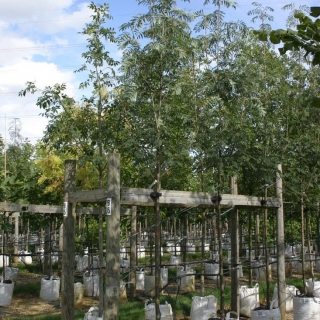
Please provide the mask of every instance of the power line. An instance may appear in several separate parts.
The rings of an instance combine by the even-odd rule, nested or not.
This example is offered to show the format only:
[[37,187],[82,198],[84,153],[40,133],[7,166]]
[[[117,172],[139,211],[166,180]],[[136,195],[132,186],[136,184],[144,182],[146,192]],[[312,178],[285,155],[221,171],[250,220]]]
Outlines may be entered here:
[[44,46],[46,45],[40,46],[28,47],[12,48],[8,48],[0,49],[0,53],[2,50],[2,52],[15,51],[19,51],[34,50],[38,50],[52,48],[64,48],[79,47],[83,47],[87,45],[88,44],[72,44],[68,45],[50,45]]
[[[80,68],[83,66],[81,65],[76,65],[72,66],[55,66],[57,70],[62,70],[75,69]],[[21,69],[0,69],[0,73],[11,72],[21,71]]]

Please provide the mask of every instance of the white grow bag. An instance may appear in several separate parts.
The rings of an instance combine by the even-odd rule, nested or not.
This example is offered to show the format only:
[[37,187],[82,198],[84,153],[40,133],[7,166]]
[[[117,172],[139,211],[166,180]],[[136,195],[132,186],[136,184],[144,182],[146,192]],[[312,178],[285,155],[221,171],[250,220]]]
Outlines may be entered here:
[[[286,311],[288,312],[292,312],[293,310],[293,297],[295,296],[298,289],[295,286],[291,285],[286,285],[286,301],[285,299],[286,307]],[[278,297],[277,283],[274,288],[273,298],[272,299],[274,300],[279,298]],[[278,308],[278,300],[276,300],[274,303],[274,307],[277,308]]]
[[144,290],[145,286],[145,272],[142,268],[141,270],[137,270],[136,273],[136,289],[139,290]]
[[176,268],[174,267],[180,265],[181,261],[181,257],[180,256],[176,256],[172,255],[170,258],[170,260],[169,264],[170,264],[169,268],[171,269]]
[[281,314],[279,308],[273,308],[274,306],[274,302],[277,300],[274,300],[271,302],[270,309],[262,310],[264,309],[256,310],[251,310],[251,320],[281,320]]
[[60,282],[60,278],[56,276],[55,277],[51,276],[49,279],[46,277],[42,278],[41,281],[40,298],[47,301],[54,301],[59,300]]
[[148,296],[155,296],[155,276],[153,275],[145,275],[144,280],[144,284],[145,294]]
[[83,299],[84,295],[84,287],[82,283],[78,282],[74,284],[74,300],[75,308],[80,309],[82,308]]
[[7,306],[11,305],[12,298],[14,286],[14,282],[8,283],[4,282],[3,278],[1,278],[0,285],[0,306]]
[[216,315],[217,307],[217,298],[212,295],[211,295],[203,297],[197,296],[192,297],[191,311],[190,314],[190,320],[207,320],[209,316],[213,316]]
[[293,306],[294,320],[320,320],[320,302],[319,298],[307,297],[306,297],[297,296],[293,297]]
[[320,281],[312,281],[312,279],[310,279],[305,282],[306,288],[306,294],[309,294],[313,296],[314,297],[320,298]]
[[[163,320],[173,320],[173,314],[171,306],[172,305],[167,303],[163,305],[159,305],[160,313],[160,319]],[[145,309],[145,319],[148,320],[154,320],[156,319],[156,315],[155,304],[153,303],[149,303],[151,304],[146,304]]]
[[194,273],[195,273],[193,269],[187,267],[187,270],[184,270],[182,266],[178,267],[177,276],[179,278],[178,283],[180,287],[180,290],[184,292],[191,292],[195,291],[195,277]]
[[257,307],[259,307],[259,286],[257,283],[254,287],[242,286],[241,286],[239,290],[240,296],[240,315],[242,315],[246,317],[250,317],[251,315],[251,309],[254,304]]
[[213,280],[217,280],[219,275],[219,264],[217,263],[205,263],[205,278]]
[[85,312],[84,320],[103,320],[103,317],[99,317],[99,308],[97,307],[90,307],[90,308],[86,314]]
[[19,268],[9,267],[4,267],[4,272],[6,281],[7,280],[16,281],[18,277]]
[[9,265],[9,256],[5,255],[0,255],[0,267],[7,266]]
[[27,265],[32,265],[32,258],[31,254],[33,253],[26,251],[19,251],[18,254],[20,255],[19,258],[19,262],[24,264]]
[[99,296],[99,274],[94,274],[87,272],[85,272],[83,276],[84,294],[85,296],[96,297],[94,296]]

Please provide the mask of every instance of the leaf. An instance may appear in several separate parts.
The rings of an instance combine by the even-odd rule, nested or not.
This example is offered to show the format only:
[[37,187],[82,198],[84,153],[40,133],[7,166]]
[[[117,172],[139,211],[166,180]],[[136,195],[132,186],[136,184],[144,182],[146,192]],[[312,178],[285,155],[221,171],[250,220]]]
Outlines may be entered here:
[[315,53],[314,56],[312,63],[314,65],[320,65],[320,53],[319,51]]
[[277,33],[273,31],[270,33],[270,41],[274,44],[278,44],[282,41],[281,40]]
[[259,40],[262,41],[267,41],[268,39],[268,33],[264,31],[262,32],[258,35]]
[[316,17],[320,16],[320,7],[311,7],[310,10],[310,14],[312,17]]

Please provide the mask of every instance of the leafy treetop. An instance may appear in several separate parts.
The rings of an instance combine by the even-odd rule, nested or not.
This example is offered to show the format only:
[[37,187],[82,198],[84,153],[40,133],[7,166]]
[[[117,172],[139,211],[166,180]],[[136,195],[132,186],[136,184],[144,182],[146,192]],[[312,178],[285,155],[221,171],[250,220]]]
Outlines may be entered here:
[[[279,49],[280,54],[284,54],[288,51],[293,51],[301,49],[304,49],[306,53],[305,57],[310,54],[312,57],[312,65],[320,65],[320,19],[313,19],[304,14],[302,11],[295,11],[294,17],[299,20],[300,23],[297,26],[297,30],[293,30],[289,28],[286,30],[282,29],[272,30],[273,31],[260,30],[254,31],[259,37],[260,40],[265,41],[269,40],[274,44],[284,43],[283,47]],[[310,16],[316,18],[320,16],[320,7],[310,7]]]

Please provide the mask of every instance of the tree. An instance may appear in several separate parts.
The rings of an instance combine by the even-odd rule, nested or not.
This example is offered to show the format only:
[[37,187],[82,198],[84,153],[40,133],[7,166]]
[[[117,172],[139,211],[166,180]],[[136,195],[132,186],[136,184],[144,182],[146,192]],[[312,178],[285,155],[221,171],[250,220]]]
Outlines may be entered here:
[[300,23],[297,26],[297,30],[293,30],[289,28],[286,30],[282,29],[274,30],[270,32],[263,31],[263,32],[258,31],[259,36],[260,40],[265,40],[269,37],[270,41],[275,44],[284,43],[283,47],[279,49],[280,54],[284,54],[289,51],[304,49],[306,53],[305,56],[312,55],[312,65],[320,65],[320,19],[312,19],[311,17],[317,18],[320,14],[320,7],[310,7],[310,18],[301,11],[295,11],[294,17],[298,19]]
[[[155,265],[160,266],[160,209],[158,199],[162,185],[162,173],[171,171],[175,165],[188,156],[188,129],[186,121],[187,105],[182,97],[181,72],[189,61],[189,46],[191,39],[191,31],[188,23],[192,21],[193,16],[179,9],[175,9],[176,2],[172,0],[143,0],[138,3],[148,6],[148,13],[137,16],[120,28],[123,32],[119,39],[124,55],[121,71],[123,71],[122,84],[119,90],[127,96],[122,98],[127,101],[128,105],[127,109],[128,123],[126,128],[129,132],[127,145],[134,150],[140,162],[144,161],[148,163],[148,172],[155,182],[154,196],[156,220],[155,245],[156,249],[155,256]],[[156,313],[159,320],[159,290],[156,289]],[[159,285],[159,270],[156,266],[156,281]],[[178,149],[181,155],[174,158],[172,156]],[[148,179],[144,184],[150,185]],[[139,39],[145,40],[140,44]],[[176,164],[172,160],[177,160]]]

